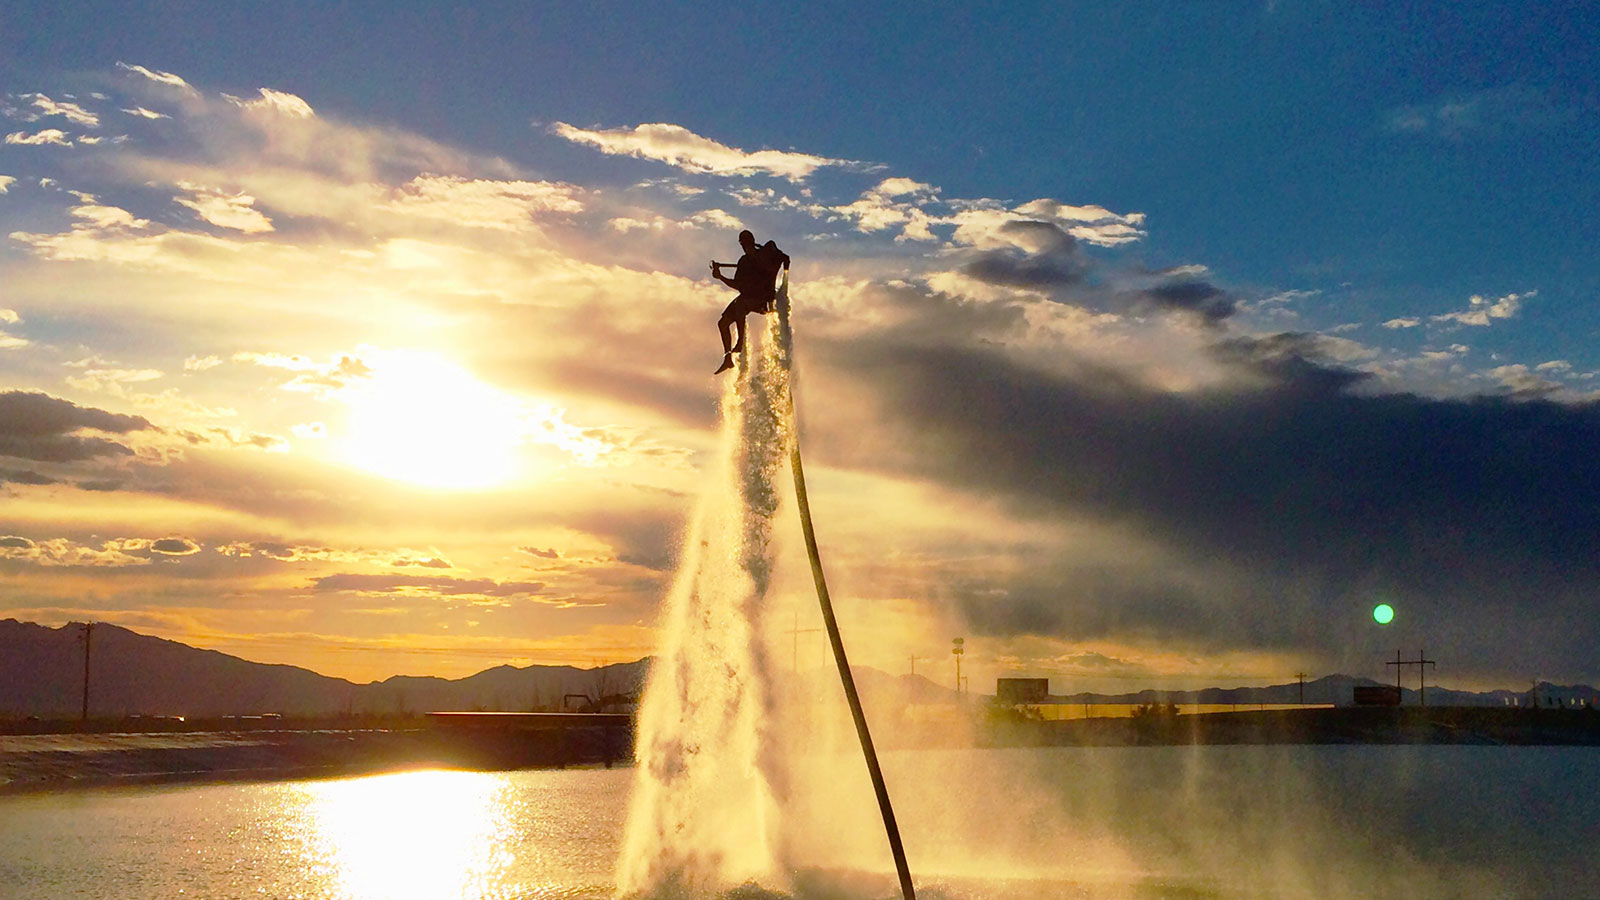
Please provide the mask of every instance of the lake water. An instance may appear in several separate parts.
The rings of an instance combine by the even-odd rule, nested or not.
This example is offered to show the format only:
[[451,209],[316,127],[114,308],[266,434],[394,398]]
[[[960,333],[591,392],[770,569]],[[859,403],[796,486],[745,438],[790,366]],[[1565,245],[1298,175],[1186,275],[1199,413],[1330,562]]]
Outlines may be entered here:
[[[920,896],[934,900],[1022,900],[1026,898],[1407,898],[1576,898],[1600,896],[1600,750],[1586,748],[1360,747],[1184,747],[902,752],[884,758]],[[291,898],[357,900],[608,898],[633,774],[617,769],[495,773],[420,771],[335,780],[118,789],[0,798],[0,899]],[[784,812],[801,865],[775,890],[733,889],[729,897],[886,898],[898,895],[865,777],[794,797]]]

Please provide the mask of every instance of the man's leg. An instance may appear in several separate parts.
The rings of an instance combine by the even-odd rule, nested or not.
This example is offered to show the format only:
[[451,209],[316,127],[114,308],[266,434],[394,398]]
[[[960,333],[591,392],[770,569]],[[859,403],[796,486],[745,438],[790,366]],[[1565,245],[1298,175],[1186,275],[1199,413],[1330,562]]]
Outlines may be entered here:
[[727,306],[718,321],[719,330],[725,355],[733,352],[733,338],[730,327],[737,321],[740,327],[742,340],[743,318],[738,307],[740,302],[736,299]]
[[724,351],[722,363],[714,372],[718,374],[733,368],[733,356],[731,326],[736,322],[739,324],[742,343],[743,321],[743,311],[740,307],[740,302],[737,298],[726,307],[718,321],[718,325]]
[[732,352],[737,353],[742,353],[745,347],[746,329],[746,315],[741,315],[736,319],[737,333],[737,339],[732,348]]

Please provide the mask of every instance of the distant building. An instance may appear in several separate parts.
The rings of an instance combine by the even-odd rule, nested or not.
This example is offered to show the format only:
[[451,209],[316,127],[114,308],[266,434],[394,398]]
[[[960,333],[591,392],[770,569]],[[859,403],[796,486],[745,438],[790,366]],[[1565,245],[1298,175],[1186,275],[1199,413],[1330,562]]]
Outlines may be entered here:
[[1353,689],[1353,699],[1356,706],[1401,706],[1401,691],[1399,687],[1386,685],[1356,685]]
[[1049,695],[1047,678],[998,678],[996,689],[996,703],[1001,704],[1014,705],[1018,704],[1047,702]]

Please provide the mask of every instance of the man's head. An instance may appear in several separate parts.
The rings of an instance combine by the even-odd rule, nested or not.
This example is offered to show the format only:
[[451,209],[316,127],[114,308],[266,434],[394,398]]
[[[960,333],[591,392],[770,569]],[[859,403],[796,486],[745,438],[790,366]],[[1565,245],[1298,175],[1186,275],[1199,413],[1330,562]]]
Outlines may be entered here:
[[755,237],[751,231],[747,230],[742,230],[738,236],[738,240],[741,247],[745,252],[749,252],[756,247],[756,242]]

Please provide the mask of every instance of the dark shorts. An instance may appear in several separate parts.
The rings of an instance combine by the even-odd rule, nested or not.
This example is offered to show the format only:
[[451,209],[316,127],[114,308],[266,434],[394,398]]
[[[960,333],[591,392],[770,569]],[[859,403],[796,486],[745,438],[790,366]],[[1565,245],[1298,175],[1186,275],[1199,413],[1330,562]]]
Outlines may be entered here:
[[758,294],[749,294],[741,293],[728,305],[724,312],[724,317],[741,318],[749,314],[764,314],[770,311],[774,298],[768,298]]

